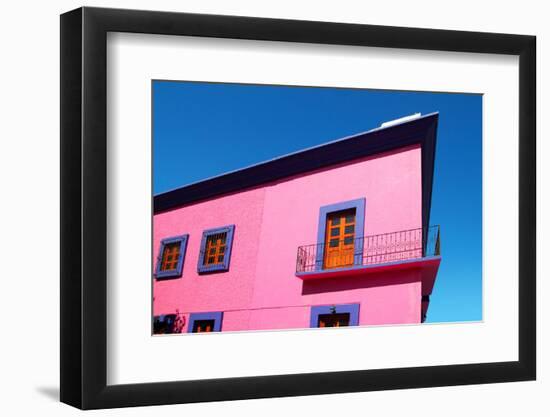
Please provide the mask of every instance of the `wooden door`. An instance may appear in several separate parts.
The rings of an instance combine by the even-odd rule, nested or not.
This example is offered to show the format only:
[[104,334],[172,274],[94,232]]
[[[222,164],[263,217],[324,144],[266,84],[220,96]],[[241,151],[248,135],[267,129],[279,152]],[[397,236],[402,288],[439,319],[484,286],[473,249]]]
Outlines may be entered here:
[[325,244],[324,247],[324,268],[336,268],[354,265],[355,233],[355,228],[356,216],[355,209],[343,211],[332,213],[327,216]]

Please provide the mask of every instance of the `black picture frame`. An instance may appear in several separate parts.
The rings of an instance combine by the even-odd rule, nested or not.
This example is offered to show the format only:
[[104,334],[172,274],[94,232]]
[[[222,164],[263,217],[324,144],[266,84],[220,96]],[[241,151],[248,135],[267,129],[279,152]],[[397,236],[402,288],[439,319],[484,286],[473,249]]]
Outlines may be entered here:
[[[85,7],[63,14],[61,18],[61,360],[61,401],[81,409],[89,409],[322,394],[532,380],[536,377],[536,140],[536,38],[532,36],[288,20],[163,12],[92,8]],[[106,253],[107,239],[107,180],[106,41],[108,32],[121,32],[329,44],[515,55],[519,56],[519,335],[519,361],[506,362],[266,376],[107,386],[106,382],[107,368]]]

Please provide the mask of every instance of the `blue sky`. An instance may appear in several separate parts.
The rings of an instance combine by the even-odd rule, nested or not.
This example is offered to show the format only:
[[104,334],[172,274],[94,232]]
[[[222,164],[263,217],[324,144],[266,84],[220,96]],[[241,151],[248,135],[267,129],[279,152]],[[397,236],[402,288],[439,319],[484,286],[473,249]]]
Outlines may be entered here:
[[443,258],[432,297],[427,322],[469,321],[482,319],[482,112],[482,95],[376,90],[296,87],[155,81],[153,85],[154,193],[156,194],[219,174],[377,127],[383,122],[419,112],[423,114],[439,111],[438,136],[430,223],[441,225],[441,249]]

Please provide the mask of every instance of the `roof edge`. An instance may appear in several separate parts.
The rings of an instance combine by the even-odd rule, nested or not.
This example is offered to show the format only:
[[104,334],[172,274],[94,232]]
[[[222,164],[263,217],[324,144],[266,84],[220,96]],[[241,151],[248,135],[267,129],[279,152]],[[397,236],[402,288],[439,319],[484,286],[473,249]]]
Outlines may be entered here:
[[[266,161],[233,171],[212,177],[159,194],[153,197],[155,215],[181,206],[222,195],[251,188],[263,184],[337,164],[389,151],[417,143],[422,144],[422,158],[423,196],[428,193],[431,201],[431,186],[433,175],[433,159],[435,155],[435,134],[439,113],[434,112],[412,120],[386,127],[380,127],[291,153]],[[424,170],[426,163],[431,169],[431,174]],[[423,223],[426,218],[423,212]],[[426,173],[430,178],[424,178]],[[429,185],[429,190],[423,189]]]

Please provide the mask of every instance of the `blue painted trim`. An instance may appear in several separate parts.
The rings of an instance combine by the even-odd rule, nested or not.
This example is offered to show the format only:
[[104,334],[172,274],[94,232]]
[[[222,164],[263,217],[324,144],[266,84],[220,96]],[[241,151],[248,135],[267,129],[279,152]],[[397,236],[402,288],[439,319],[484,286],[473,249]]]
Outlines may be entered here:
[[187,332],[189,333],[193,333],[193,329],[195,321],[200,320],[214,320],[214,327],[213,331],[220,332],[222,327],[223,312],[208,312],[204,313],[191,313],[189,319],[188,327]]
[[[315,306],[311,307],[310,326],[312,328],[318,328],[318,323],[319,315],[326,314],[330,314],[335,312],[336,314],[349,313],[350,315],[350,326],[359,326],[359,310],[360,304],[341,304],[339,305],[333,305]],[[335,308],[335,311],[332,310]]]
[[[365,197],[353,200],[333,204],[320,207],[318,225],[318,232],[317,241],[318,245],[316,255],[315,270],[322,270],[323,268],[324,248],[327,217],[329,213],[356,208],[356,215],[355,238],[364,237],[365,211],[366,201]],[[362,265],[363,247],[363,240],[355,240],[356,244],[354,250],[354,265]]]
[[[205,273],[222,272],[229,270],[235,226],[236,225],[230,225],[226,226],[205,230],[202,236],[197,269],[198,273],[203,274]],[[225,254],[223,263],[214,265],[204,265],[204,258],[206,247],[206,243],[208,236],[219,233],[223,233],[227,233],[226,242]]]
[[[156,279],[162,279],[177,278],[182,276],[183,267],[187,246],[188,239],[189,235],[185,233],[184,235],[166,238],[162,240],[156,262],[156,266],[154,275]],[[180,252],[178,261],[177,266],[175,270],[165,271],[161,271],[162,257],[163,252],[166,245],[179,242],[180,242]]]

